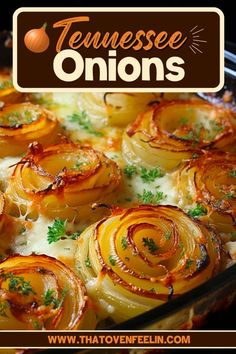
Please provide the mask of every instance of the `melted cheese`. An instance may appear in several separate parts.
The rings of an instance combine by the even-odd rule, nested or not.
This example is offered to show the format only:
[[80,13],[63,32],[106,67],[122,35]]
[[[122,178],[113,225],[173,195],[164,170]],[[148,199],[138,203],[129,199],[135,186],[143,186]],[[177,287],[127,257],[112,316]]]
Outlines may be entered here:
[[7,157],[0,159],[0,187],[2,191],[5,191],[7,187],[9,178],[12,174],[14,169],[14,165],[20,160],[20,157]]
[[[48,226],[52,226],[53,221],[41,215],[35,222],[28,223],[26,230],[23,234],[17,236],[14,241],[11,247],[13,251],[22,255],[29,255],[33,253],[40,254],[45,254],[56,258],[70,265],[72,265],[76,248],[76,241],[68,239],[62,240],[49,244],[47,240]],[[76,226],[73,227],[76,232],[78,229],[76,231]]]

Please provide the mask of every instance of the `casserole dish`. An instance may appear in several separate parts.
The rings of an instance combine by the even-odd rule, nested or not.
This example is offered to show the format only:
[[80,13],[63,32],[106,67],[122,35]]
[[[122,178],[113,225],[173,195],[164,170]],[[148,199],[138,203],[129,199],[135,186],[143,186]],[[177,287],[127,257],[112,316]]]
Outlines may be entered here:
[[[199,327],[201,323],[208,313],[222,307],[226,307],[234,301],[236,294],[236,264],[230,267],[206,282],[190,291],[160,306],[119,324],[117,325],[108,325],[108,323],[103,324],[103,328],[112,329],[173,329],[180,328],[185,329],[195,327]],[[232,67],[226,67],[225,73],[226,75],[226,85],[225,89],[232,91],[236,96],[236,82],[235,77],[236,75]],[[9,58],[9,51],[6,49],[7,54],[3,60],[3,66],[7,66],[7,62],[6,58]],[[213,101],[218,98],[210,96],[204,97],[208,100]],[[5,43],[5,38],[2,39]]]

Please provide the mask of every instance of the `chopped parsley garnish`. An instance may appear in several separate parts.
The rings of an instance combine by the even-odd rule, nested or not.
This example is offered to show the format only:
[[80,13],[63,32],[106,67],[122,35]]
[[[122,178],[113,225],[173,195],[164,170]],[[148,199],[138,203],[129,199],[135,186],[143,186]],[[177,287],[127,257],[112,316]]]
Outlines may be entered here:
[[156,292],[154,288],[151,288],[149,291],[153,293],[155,293]]
[[60,219],[56,219],[53,224],[52,226],[48,226],[47,240],[49,244],[59,241],[64,236],[66,232],[65,225],[66,222]]
[[140,194],[138,194],[138,198],[141,199],[144,204],[159,204],[160,201],[165,198],[165,196],[163,192],[159,191],[154,194],[150,191],[148,191],[144,189],[142,195]]
[[36,330],[38,330],[42,329],[42,324],[38,321],[34,321],[33,324],[33,328]]
[[197,153],[193,153],[192,155],[192,159],[195,159],[199,157],[200,155]]
[[149,183],[155,181],[156,178],[159,178],[164,176],[164,172],[159,168],[155,168],[148,170],[144,167],[141,167],[140,176],[142,180],[146,183]]
[[131,202],[132,200],[132,198],[128,197],[127,196],[124,200],[127,202]]
[[8,114],[6,114],[1,116],[1,125],[11,127],[15,127],[19,126],[23,124],[29,124],[38,119],[40,115],[40,114],[34,112],[28,111],[30,110],[26,110],[22,112],[13,111]]
[[137,167],[133,165],[126,165],[124,168],[124,174],[129,178],[130,178],[134,175],[137,174]]
[[47,240],[49,244],[56,242],[60,240],[69,239],[75,240],[80,236],[81,232],[79,231],[71,234],[67,234],[66,227],[66,221],[64,221],[60,219],[56,219],[53,224],[52,226],[48,226]]
[[207,214],[207,209],[205,207],[198,203],[194,208],[189,210],[188,213],[189,216],[196,218],[200,216],[203,216]]
[[80,111],[82,112],[74,113],[68,117],[68,118],[70,122],[78,124],[82,130],[83,129],[86,130],[89,134],[97,136],[103,136],[102,132],[100,132],[93,128],[92,124],[86,112],[84,111]]
[[165,235],[165,238],[167,241],[170,240],[171,236],[172,233],[170,231],[166,231],[168,232],[165,232],[164,237]]
[[189,259],[187,259],[186,263],[185,268],[188,269],[190,268],[194,261],[195,260]]
[[151,254],[155,254],[155,253],[159,248],[156,244],[154,240],[151,238],[145,237],[147,238],[144,238],[142,239],[144,246],[148,248],[148,249]]
[[8,280],[9,280],[8,285],[8,290],[11,292],[16,292],[18,293],[26,296],[30,294],[36,294],[32,288],[30,281],[25,281],[24,277],[15,275],[12,273],[4,273],[6,274],[1,274],[0,277],[4,279],[5,281]]
[[48,289],[43,296],[43,302],[45,306],[50,306],[52,304],[55,309],[60,307],[62,304],[65,298],[67,291],[68,290],[64,289],[62,290],[62,294],[61,299],[58,298],[54,295],[56,295],[56,291],[53,289]]
[[0,316],[3,317],[8,317],[6,313],[6,310],[9,306],[7,302],[0,302]]
[[126,237],[122,237],[121,243],[122,247],[123,250],[127,249],[127,241]]
[[77,162],[76,162],[74,166],[73,165],[72,170],[81,170],[82,166],[85,166],[87,164],[84,162],[79,161]]
[[13,85],[12,80],[5,80],[7,81],[2,81],[0,84],[0,89],[4,89],[11,88]]
[[116,262],[116,260],[114,259],[112,255],[110,255],[108,259],[110,264],[113,266],[115,266]]
[[180,121],[180,125],[186,125],[189,121],[190,120],[186,117],[181,117],[179,123]]
[[236,231],[232,232],[231,233],[231,237],[232,239],[236,239]]
[[229,192],[225,194],[225,198],[228,199],[233,199],[235,196],[233,192]]
[[85,266],[88,268],[92,268],[91,263],[89,257],[87,257],[87,259],[85,261]]
[[222,132],[224,130],[224,126],[218,122],[212,121],[210,121],[210,125],[212,129],[216,132]]
[[199,133],[194,130],[190,130],[187,134],[180,137],[181,139],[186,140],[191,140],[197,143],[198,143],[200,138]]
[[233,170],[229,171],[229,175],[228,173],[229,177],[231,177],[236,178],[236,170]]

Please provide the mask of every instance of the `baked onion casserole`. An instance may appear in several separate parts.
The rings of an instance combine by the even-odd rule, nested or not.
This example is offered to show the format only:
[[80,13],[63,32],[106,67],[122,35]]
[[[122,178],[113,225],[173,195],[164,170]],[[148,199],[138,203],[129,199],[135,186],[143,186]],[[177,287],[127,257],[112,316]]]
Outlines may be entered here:
[[0,329],[95,329],[109,322],[118,323],[142,313],[173,299],[205,282],[219,272],[234,263],[236,259],[236,119],[234,107],[227,102],[210,103],[191,94],[115,93],[68,93],[22,94],[13,89],[10,73],[3,72],[0,77]]

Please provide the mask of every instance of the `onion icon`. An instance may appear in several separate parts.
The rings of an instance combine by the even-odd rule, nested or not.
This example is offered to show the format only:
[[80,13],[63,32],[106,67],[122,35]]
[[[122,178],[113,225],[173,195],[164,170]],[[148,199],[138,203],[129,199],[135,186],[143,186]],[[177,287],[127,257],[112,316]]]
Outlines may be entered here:
[[49,38],[46,32],[47,23],[44,23],[42,27],[41,28],[33,29],[29,30],[25,35],[24,40],[25,46],[32,52],[37,53],[41,53],[47,50],[47,49],[49,45]]

